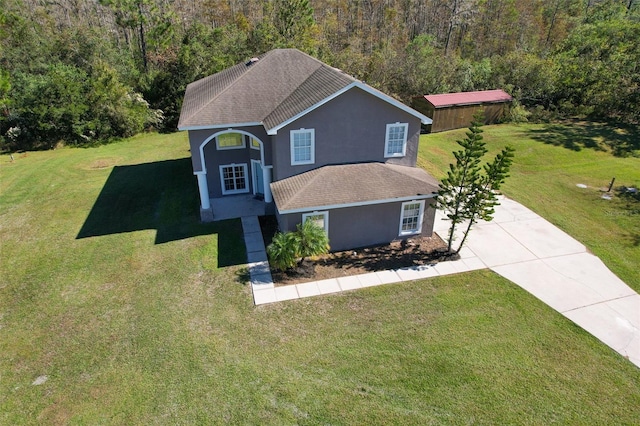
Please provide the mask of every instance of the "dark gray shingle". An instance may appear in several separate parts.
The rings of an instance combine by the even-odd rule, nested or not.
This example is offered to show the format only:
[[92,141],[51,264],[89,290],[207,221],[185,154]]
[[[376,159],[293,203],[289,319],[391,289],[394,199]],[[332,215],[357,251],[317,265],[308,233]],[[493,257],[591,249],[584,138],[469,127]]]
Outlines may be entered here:
[[326,166],[272,183],[271,188],[274,200],[279,211],[299,210],[317,207],[358,203],[364,203],[408,197],[428,195],[432,194],[438,190],[438,182],[422,169],[413,167],[393,165],[384,163],[362,163],[358,164],[336,165]]
[[229,125],[241,123],[263,123],[267,130],[293,117],[355,81],[353,78],[295,49],[276,49],[258,57],[258,61],[251,63],[241,63],[214,75],[199,80],[188,85],[186,90],[178,126],[180,128]]

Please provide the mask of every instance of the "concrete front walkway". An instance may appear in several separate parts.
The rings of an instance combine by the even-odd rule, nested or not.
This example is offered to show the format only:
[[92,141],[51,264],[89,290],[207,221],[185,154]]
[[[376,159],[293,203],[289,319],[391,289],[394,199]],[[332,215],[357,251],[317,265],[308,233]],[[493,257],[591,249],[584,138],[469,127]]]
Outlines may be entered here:
[[[475,225],[461,253],[461,260],[339,278],[279,287],[274,287],[271,277],[257,218],[243,218],[254,301],[258,305],[392,283],[489,268],[520,286],[571,320],[640,367],[640,296],[617,277],[595,256],[587,252],[584,246],[530,210],[511,200],[502,198],[492,222],[482,222]],[[437,212],[435,230],[444,240],[450,223],[443,219],[443,213]]]

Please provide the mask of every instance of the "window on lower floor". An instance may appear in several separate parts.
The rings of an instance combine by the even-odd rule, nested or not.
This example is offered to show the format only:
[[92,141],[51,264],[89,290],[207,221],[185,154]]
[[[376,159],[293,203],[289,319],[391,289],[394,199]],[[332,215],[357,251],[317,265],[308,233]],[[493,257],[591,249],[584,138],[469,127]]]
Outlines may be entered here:
[[230,165],[224,165],[220,166],[220,175],[223,195],[243,193],[249,192],[248,183],[247,164],[232,164]]
[[302,214],[302,221],[305,222],[309,220],[313,221],[317,225],[323,229],[324,229],[328,236],[328,211],[324,211],[320,212],[316,211],[315,212]]
[[419,234],[421,230],[423,218],[425,201],[412,201],[408,202],[402,203],[399,235],[406,235]]
[[245,148],[245,140],[243,135],[239,133],[227,133],[216,136],[216,146],[218,150],[239,149]]
[[298,130],[292,130],[290,134],[291,154],[291,165],[297,165],[312,164],[315,162],[314,131],[313,129],[302,129]]
[[406,147],[408,127],[408,123],[397,123],[393,124],[387,124],[386,128],[385,149],[384,157],[403,157],[406,153]]

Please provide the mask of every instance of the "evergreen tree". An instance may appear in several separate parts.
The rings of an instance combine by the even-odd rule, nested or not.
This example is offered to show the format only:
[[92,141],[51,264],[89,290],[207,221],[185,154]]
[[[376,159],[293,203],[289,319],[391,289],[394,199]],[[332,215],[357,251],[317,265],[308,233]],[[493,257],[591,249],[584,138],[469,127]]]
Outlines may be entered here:
[[494,212],[494,207],[499,204],[496,196],[496,192],[508,176],[508,172],[514,156],[514,150],[511,146],[504,148],[491,163],[480,166],[482,157],[487,153],[486,144],[483,140],[481,127],[484,113],[480,112],[475,115],[465,139],[456,141],[463,149],[453,153],[456,159],[456,164],[450,164],[446,177],[442,180],[437,198],[438,207],[445,210],[447,218],[451,220],[451,226],[448,233],[448,252],[452,252],[452,247],[456,226],[468,221],[462,240],[458,248],[453,253],[459,253],[473,224],[480,219],[490,221]]

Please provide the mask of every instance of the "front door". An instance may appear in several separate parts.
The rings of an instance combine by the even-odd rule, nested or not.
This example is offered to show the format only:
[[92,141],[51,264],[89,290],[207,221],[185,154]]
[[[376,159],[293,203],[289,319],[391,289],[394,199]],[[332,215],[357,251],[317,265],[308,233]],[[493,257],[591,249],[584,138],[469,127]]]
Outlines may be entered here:
[[251,160],[252,167],[253,187],[253,191],[254,195],[264,196],[264,179],[263,170],[259,160]]

